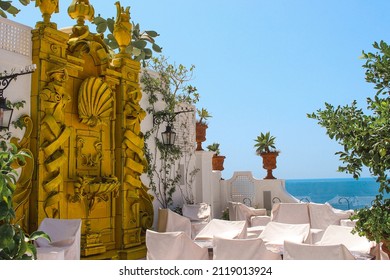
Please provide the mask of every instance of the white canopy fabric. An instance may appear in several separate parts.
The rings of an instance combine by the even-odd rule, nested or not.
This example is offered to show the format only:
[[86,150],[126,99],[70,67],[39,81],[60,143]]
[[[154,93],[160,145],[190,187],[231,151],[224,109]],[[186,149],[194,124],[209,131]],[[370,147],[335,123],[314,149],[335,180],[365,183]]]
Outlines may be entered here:
[[310,231],[310,224],[291,224],[275,222],[269,222],[264,228],[264,229],[259,236],[264,242],[276,245],[283,245],[285,240],[294,242],[298,243],[302,243],[308,238]]
[[291,224],[310,224],[310,220],[308,208],[307,203],[277,203],[279,204],[274,204],[271,213],[271,220],[275,222]]
[[[82,223],[81,219],[61,219],[45,218],[41,223],[38,230],[44,232],[50,236],[51,242],[43,238],[38,238],[35,242],[36,248],[43,247],[52,247],[53,250],[48,249],[42,250],[38,249],[38,251],[42,251],[38,255],[42,260],[45,256],[51,258],[58,258],[47,254],[48,251],[53,255],[56,250],[54,248],[64,249],[64,260],[79,260],[80,258],[81,225]],[[59,252],[62,250],[58,250]]]
[[242,203],[238,202],[234,202],[230,201],[228,204],[229,210],[229,220],[234,221],[243,221],[241,220],[247,221],[249,227],[250,225],[251,227],[251,217],[256,216],[266,216],[267,214],[266,209],[264,208],[257,209],[252,207],[248,207],[248,206]]
[[330,204],[326,203],[325,204],[309,203],[308,206],[310,218],[311,227],[318,229],[326,229],[330,225],[340,225],[340,221],[347,219],[353,214],[353,211],[345,211],[333,208]]
[[183,232],[162,232],[164,233],[157,232],[150,230],[146,230],[146,236],[147,258],[149,260],[209,260],[208,248],[202,248],[193,242],[188,235]]
[[195,240],[204,239],[212,240],[215,236],[229,238],[234,239],[232,238],[237,238],[242,239],[247,237],[247,228],[246,221],[230,221],[217,219],[213,219],[196,235]]
[[281,260],[281,255],[272,252],[266,249],[265,245],[262,239],[258,238],[250,239],[230,239],[218,237],[214,237],[213,244],[214,242],[213,251],[213,259],[216,260]]
[[283,260],[355,260],[355,257],[351,253],[345,246],[341,244],[333,245],[317,245],[297,243],[288,241],[284,241],[284,245]]
[[181,231],[188,235],[190,238],[191,236],[191,223],[189,219],[176,213],[169,209],[167,209],[167,217],[166,232],[177,232]]
[[334,225],[330,225],[325,231],[321,239],[317,244],[322,245],[329,245],[342,244],[346,246],[349,251],[358,252],[362,254],[369,254],[371,248],[375,245],[366,238],[362,237],[357,234],[352,234],[351,232],[352,228],[350,227]]

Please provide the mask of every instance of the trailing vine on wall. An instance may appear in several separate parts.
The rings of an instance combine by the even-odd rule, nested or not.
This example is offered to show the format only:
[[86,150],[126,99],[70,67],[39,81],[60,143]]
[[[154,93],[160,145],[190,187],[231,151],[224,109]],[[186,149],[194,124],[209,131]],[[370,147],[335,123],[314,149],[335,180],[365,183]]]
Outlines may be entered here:
[[[168,208],[173,207],[173,195],[178,189],[185,203],[194,203],[194,199],[192,187],[196,174],[198,170],[190,166],[190,162],[194,153],[194,144],[190,140],[189,134],[191,122],[191,114],[183,114],[177,115],[177,111],[191,111],[196,103],[199,99],[199,95],[196,87],[188,84],[192,77],[195,66],[188,68],[181,64],[180,65],[170,64],[165,56],[161,56],[156,58],[152,58],[148,65],[148,70],[144,70],[141,80],[144,92],[148,97],[148,101],[149,107],[145,109],[148,113],[154,116],[153,126],[150,130],[145,132],[145,153],[148,163],[147,175],[149,180],[150,187],[154,194],[156,199],[163,208]],[[175,123],[177,131],[180,131],[182,142],[174,145],[164,145],[160,139],[160,134],[167,124],[167,120],[171,124]],[[183,179],[180,170],[180,164],[184,165],[184,177]],[[164,103],[163,109],[158,109],[158,104]],[[149,145],[148,142],[154,143],[155,145]]]

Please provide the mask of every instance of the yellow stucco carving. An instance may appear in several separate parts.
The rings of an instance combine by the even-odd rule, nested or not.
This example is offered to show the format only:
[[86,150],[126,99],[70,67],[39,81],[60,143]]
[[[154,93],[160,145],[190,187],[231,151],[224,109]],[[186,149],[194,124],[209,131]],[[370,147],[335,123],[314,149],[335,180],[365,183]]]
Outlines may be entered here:
[[42,141],[40,146],[45,156],[45,166],[48,172],[43,187],[47,195],[45,201],[44,206],[45,212],[48,217],[59,217],[58,203],[61,199],[60,194],[60,186],[62,183],[62,177],[61,168],[67,158],[62,148],[62,146],[69,137],[71,133],[70,128],[65,126],[64,121],[64,109],[66,105],[71,99],[64,89],[64,84],[68,78],[67,70],[63,68],[50,71],[48,73],[50,81],[46,87],[41,91],[41,107],[46,109],[41,124],[41,139]]
[[126,7],[126,9],[122,8],[119,1],[115,3],[115,4],[117,8],[117,15],[116,20],[114,26],[113,35],[119,46],[121,55],[126,55],[126,49],[129,45],[131,41],[132,37],[132,26],[130,22],[130,7]]
[[25,125],[25,130],[23,138],[21,140],[14,137],[10,139],[10,142],[14,144],[18,149],[24,152],[30,156],[25,158],[25,164],[18,161],[13,164],[14,169],[21,168],[19,173],[19,177],[17,182],[13,198],[13,203],[15,212],[16,220],[21,222],[22,227],[26,230],[28,227],[28,207],[29,199],[32,189],[32,178],[34,170],[34,158],[32,153],[29,148],[30,144],[30,138],[33,126],[31,118],[28,116],[23,116],[22,118]]
[[113,96],[112,91],[108,85],[102,79],[94,77],[90,77],[85,80],[82,84],[79,91],[78,100],[78,111],[81,122],[89,126],[93,127],[97,125],[102,124],[108,123],[112,115],[113,105]]
[[54,24],[50,23],[50,20],[51,16],[54,12],[57,13],[59,12],[59,0],[35,0],[37,8],[38,6],[42,14],[43,19],[43,23],[44,25],[57,26]]
[[[139,79],[140,63],[131,59],[130,55],[119,53],[113,59],[100,34],[92,34],[83,21],[93,19],[93,8],[89,1],[72,1],[68,11],[71,17],[78,20],[70,36],[56,29],[55,25],[40,25],[33,32],[33,61],[38,67],[32,77],[31,108],[33,124],[36,128],[31,134],[31,149],[36,160],[36,170],[33,175],[32,191],[30,197],[30,228],[34,231],[44,217],[54,217],[64,219],[81,218],[83,222],[82,227],[82,245],[81,256],[88,259],[134,259],[146,257],[145,231],[153,225],[153,198],[148,192],[148,188],[142,182],[141,177],[146,168],[146,162],[143,150],[144,140],[141,130],[141,121],[145,118],[146,114],[139,104],[142,96]],[[131,42],[130,8],[122,9],[118,3],[118,9],[116,34],[119,42],[124,37],[122,47],[126,48]]]

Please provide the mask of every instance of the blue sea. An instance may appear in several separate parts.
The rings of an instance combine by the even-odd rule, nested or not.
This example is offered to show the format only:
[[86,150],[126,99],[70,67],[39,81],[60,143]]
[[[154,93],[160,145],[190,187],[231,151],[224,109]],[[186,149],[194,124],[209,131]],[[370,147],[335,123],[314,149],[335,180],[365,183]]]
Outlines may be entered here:
[[[308,202],[323,203],[328,202],[335,208],[344,210],[351,209],[359,209],[366,206],[370,206],[372,201],[378,193],[379,185],[373,178],[360,178],[356,180],[352,178],[337,178],[333,179],[290,179],[286,180],[286,190],[292,195],[303,202]],[[390,197],[388,194],[386,197]]]

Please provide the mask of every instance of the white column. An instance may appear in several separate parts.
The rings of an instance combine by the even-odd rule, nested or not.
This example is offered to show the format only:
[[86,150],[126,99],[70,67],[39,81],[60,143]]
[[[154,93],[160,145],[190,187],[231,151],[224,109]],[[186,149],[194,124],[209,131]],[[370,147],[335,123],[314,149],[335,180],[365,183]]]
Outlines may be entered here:
[[196,174],[195,185],[195,192],[194,190],[195,198],[195,202],[203,202],[207,203],[211,205],[213,201],[212,184],[213,177],[212,174],[212,160],[213,152],[205,151],[195,151],[196,163],[196,167],[200,171]]

